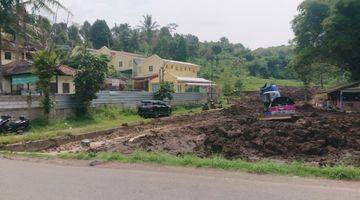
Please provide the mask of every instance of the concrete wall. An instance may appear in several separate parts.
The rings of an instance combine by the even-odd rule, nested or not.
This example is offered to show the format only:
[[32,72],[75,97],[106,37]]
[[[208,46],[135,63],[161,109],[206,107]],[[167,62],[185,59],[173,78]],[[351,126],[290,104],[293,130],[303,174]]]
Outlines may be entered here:
[[[27,96],[14,96],[6,95],[4,96],[0,96],[0,115],[9,115],[15,118],[22,116],[24,116],[31,119],[35,119],[44,116],[43,110],[41,104],[42,97],[32,96],[31,99]],[[62,106],[57,102],[61,102],[61,98],[58,94],[55,98],[56,100],[55,108],[51,114],[52,117],[65,117],[70,116],[73,112],[72,107],[66,106]]]
[[[0,96],[0,115],[10,115],[17,119],[20,116],[24,116],[28,118],[33,119],[43,117],[43,111],[41,107],[41,97],[32,97],[31,100],[26,96]],[[146,92],[138,92],[122,91],[120,92],[104,91],[98,93],[98,98],[92,102],[92,106],[97,107],[105,105],[112,105],[119,106],[123,108],[135,108],[143,100],[153,100],[153,94]],[[55,97],[55,106],[52,113],[51,112],[52,117],[67,117],[73,114],[74,108],[76,106],[76,102],[71,95],[61,94],[57,94]],[[174,99],[169,102],[172,105],[180,105],[201,104],[207,102],[207,94],[201,93],[176,93],[172,95]]]

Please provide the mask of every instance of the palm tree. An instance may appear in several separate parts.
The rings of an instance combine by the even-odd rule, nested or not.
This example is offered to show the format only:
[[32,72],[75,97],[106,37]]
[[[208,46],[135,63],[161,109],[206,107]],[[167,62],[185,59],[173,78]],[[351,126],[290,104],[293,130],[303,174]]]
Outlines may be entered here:
[[152,44],[152,40],[154,31],[159,27],[158,23],[155,21],[153,21],[152,15],[151,15],[148,14],[143,16],[143,21],[140,21],[141,25],[139,27],[145,35],[145,41],[150,45]]
[[21,37],[24,41],[26,48],[28,44],[29,35],[27,29],[31,32],[37,32],[36,27],[28,23],[29,16],[30,16],[27,10],[28,9],[34,13],[41,11],[48,12],[46,13],[55,14],[51,7],[55,7],[63,9],[67,11],[67,10],[59,1],[55,0],[16,0],[15,7],[15,12],[17,20],[14,24],[14,28],[15,32],[14,37],[15,41],[16,55],[16,59],[18,62],[19,58],[20,51],[19,47],[20,39]]

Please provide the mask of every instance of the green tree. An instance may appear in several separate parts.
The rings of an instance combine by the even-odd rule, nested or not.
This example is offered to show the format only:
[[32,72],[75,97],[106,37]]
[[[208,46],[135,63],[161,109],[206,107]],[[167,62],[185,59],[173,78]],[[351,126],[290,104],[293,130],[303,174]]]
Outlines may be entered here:
[[80,33],[79,32],[79,28],[77,26],[73,25],[71,25],[68,29],[68,37],[71,44],[72,49],[73,48],[77,45],[81,43]]
[[74,81],[75,85],[75,98],[78,104],[76,110],[78,115],[84,115],[88,113],[91,102],[93,99],[97,98],[96,93],[100,91],[104,84],[108,73],[109,73],[107,64],[109,59],[105,56],[96,57],[88,52],[84,52],[77,56],[77,62],[75,63],[77,70]]
[[105,20],[96,20],[93,25],[92,25],[90,34],[91,36],[91,40],[94,48],[97,49],[98,49],[104,46],[110,47],[112,40],[111,36],[111,32]]
[[[13,24],[15,22],[16,18],[16,16],[14,12],[13,13],[13,8],[15,4],[15,0],[4,0],[0,1],[0,52],[2,51],[2,41],[3,33],[13,33],[13,27],[10,25]],[[2,55],[0,54],[0,66],[2,66]]]
[[120,24],[118,27],[116,24],[114,28],[112,28],[112,33],[114,41],[113,48],[115,50],[125,51],[128,52],[133,50],[131,44],[131,40],[132,32],[131,28],[129,24],[125,23],[126,24]]
[[36,17],[35,26],[36,26],[38,31],[35,31],[33,37],[34,35],[34,39],[40,44],[42,48],[46,48],[49,44],[52,41],[50,40],[52,27],[51,22],[45,17],[40,15]]
[[43,50],[39,50],[41,51],[36,52],[34,56],[34,65],[35,69],[34,73],[38,76],[39,80],[38,82],[38,86],[44,97],[42,101],[42,105],[44,110],[45,115],[48,115],[50,113],[53,103],[53,102],[50,95],[50,91],[51,79],[56,73],[57,56],[53,53],[49,51]]
[[175,37],[175,42],[176,46],[174,50],[174,55],[172,56],[173,58],[174,59],[178,61],[186,61],[188,56],[187,55],[187,46],[185,38],[181,35],[176,34]]
[[344,66],[346,66],[350,72],[352,80],[360,80],[360,0],[339,0],[337,1],[329,1],[332,2],[330,15],[322,24],[324,27],[325,34],[324,39],[327,47],[332,58],[336,58],[336,61]]
[[158,91],[156,91],[153,95],[155,96],[153,96],[155,100],[163,100],[167,99],[172,100],[173,98],[172,94],[176,92],[175,91],[174,87],[171,83],[167,82],[164,82],[160,83]]
[[140,35],[138,31],[139,30],[132,30],[130,40],[130,52],[139,52],[140,50]]
[[81,27],[79,31],[79,32],[81,36],[84,41],[84,42],[87,46],[91,46],[91,24],[87,21],[85,21]]
[[163,27],[160,29],[159,38],[159,39],[155,48],[155,53],[161,57],[164,58],[168,59],[172,59],[172,57],[171,52],[175,49],[172,49],[172,43],[174,42],[171,34],[169,29],[167,27]]
[[222,91],[223,95],[227,97],[232,96],[233,94],[234,89],[233,89],[232,85],[228,82],[226,82],[223,84]]
[[194,35],[189,34],[185,36],[185,38],[187,45],[187,49],[188,57],[190,58],[194,58],[198,56],[199,52],[200,45],[199,43],[199,39],[198,37]]
[[140,24],[142,25],[139,26],[142,31],[142,32],[144,35],[145,40],[148,45],[152,47],[153,45],[153,38],[155,30],[159,27],[158,23],[155,21],[153,19],[152,15],[151,15],[148,14],[143,16],[143,21],[140,21]]
[[52,41],[57,45],[65,45],[69,43],[68,31],[67,24],[65,23],[54,23],[52,29]]
[[360,80],[360,72],[359,68],[360,60],[360,38],[359,34],[360,28],[360,2],[356,0],[306,0],[299,7],[299,13],[295,18],[293,22],[293,28],[295,35],[295,42],[296,46],[295,53],[296,55],[292,62],[295,70],[302,79],[310,79],[306,77],[311,75],[311,70],[313,63],[326,63],[330,66],[335,65],[350,72],[352,80]]

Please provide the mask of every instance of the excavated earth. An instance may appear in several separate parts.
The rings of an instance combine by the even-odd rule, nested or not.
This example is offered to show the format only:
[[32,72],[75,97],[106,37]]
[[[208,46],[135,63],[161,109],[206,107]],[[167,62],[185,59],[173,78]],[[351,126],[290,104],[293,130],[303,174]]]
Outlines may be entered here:
[[[251,161],[256,161],[265,158],[288,162],[299,160],[309,162],[315,165],[332,165],[341,163],[360,166],[360,114],[332,113],[317,109],[307,104],[297,106],[299,118],[293,121],[260,121],[258,118],[261,106],[256,93],[248,93],[246,97],[228,109],[204,112],[200,114],[182,116],[160,119],[150,124],[131,127],[125,132],[115,132],[110,135],[99,137],[93,140],[90,147],[81,147],[80,142],[73,142],[46,151],[50,152],[73,151],[101,151],[129,153],[139,149],[144,151],[163,152],[179,155],[189,153],[204,157],[216,155],[222,155],[230,159],[240,158]],[[302,90],[294,88],[283,88],[285,94],[297,100],[303,99]]]

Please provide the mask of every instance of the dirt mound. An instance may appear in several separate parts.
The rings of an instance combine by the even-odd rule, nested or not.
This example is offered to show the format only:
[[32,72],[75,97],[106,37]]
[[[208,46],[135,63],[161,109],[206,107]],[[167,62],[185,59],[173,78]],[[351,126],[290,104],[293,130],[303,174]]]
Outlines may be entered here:
[[277,158],[292,159],[299,158],[311,161],[340,161],[343,154],[360,151],[360,116],[343,116],[339,118],[339,116],[324,116],[319,115],[315,116],[305,116],[294,123],[287,122],[267,121],[259,121],[253,117],[248,117],[230,118],[220,126],[216,125],[205,127],[206,137],[202,151],[208,154],[218,153],[222,154],[228,158],[241,158],[250,160],[258,158],[271,157]]
[[[347,160],[358,165],[360,148],[360,115],[353,115],[339,114],[322,112],[307,105],[299,107],[300,119],[295,122],[265,121],[258,121],[257,114],[250,106],[244,106],[244,104],[239,104],[218,113],[218,120],[212,121],[208,123],[197,124],[195,121],[189,125],[182,127],[177,127],[173,129],[162,132],[155,132],[130,142],[123,143],[131,149],[135,149],[139,148],[148,151],[161,151],[176,154],[193,152],[200,156],[210,156],[216,154],[220,154],[230,159],[239,158],[250,160],[255,160],[265,158],[283,159],[290,160],[298,159],[313,162],[320,164],[332,164]],[[204,112],[203,117],[207,116]]]

